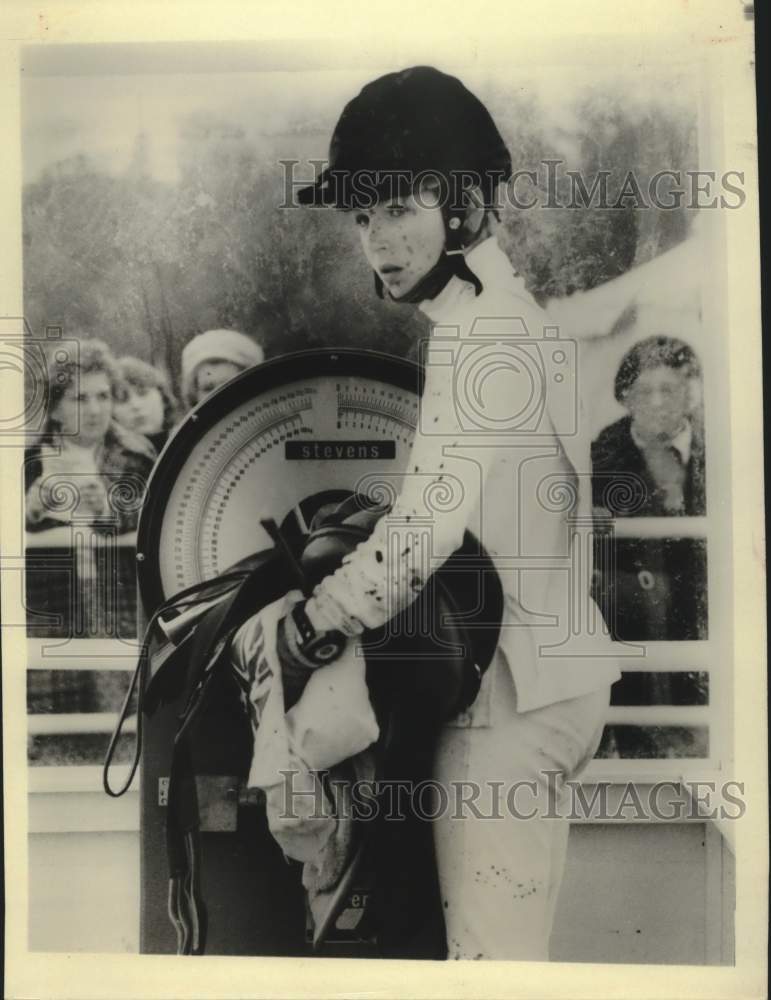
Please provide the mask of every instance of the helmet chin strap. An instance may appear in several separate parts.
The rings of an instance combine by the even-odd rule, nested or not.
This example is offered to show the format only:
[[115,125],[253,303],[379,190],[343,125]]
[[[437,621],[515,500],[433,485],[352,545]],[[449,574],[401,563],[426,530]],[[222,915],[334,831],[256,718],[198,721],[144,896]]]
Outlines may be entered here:
[[[476,296],[482,293],[483,286],[479,279],[467,265],[462,244],[461,235],[464,213],[449,211],[445,217],[445,246],[437,262],[412,289],[402,296],[395,297],[388,291],[388,296],[393,302],[414,304],[434,298],[439,294],[454,276],[474,286]],[[385,287],[376,271],[374,275],[376,293],[380,299],[385,298]],[[452,221],[458,219],[458,224],[453,228]]]

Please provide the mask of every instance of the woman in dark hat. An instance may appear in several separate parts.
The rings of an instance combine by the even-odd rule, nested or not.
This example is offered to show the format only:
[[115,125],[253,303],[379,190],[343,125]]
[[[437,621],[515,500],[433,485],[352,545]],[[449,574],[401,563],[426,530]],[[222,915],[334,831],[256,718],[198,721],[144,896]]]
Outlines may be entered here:
[[[505,594],[499,646],[470,711],[444,728],[435,758],[435,777],[446,793],[445,807],[433,825],[448,957],[545,960],[566,848],[567,820],[554,820],[555,791],[592,757],[601,737],[611,684],[620,675],[606,634],[592,640],[585,627],[571,619],[571,602],[587,614],[598,614],[589,596],[590,567],[576,558],[569,515],[590,512],[589,454],[561,402],[575,382],[568,347],[557,343],[548,366],[541,366],[545,319],[495,240],[500,188],[511,175],[511,156],[487,109],[459,80],[430,67],[414,67],[373,80],[345,107],[332,136],[328,168],[299,196],[302,204],[334,206],[351,214],[379,295],[419,308],[432,324],[423,348],[426,378],[410,460],[393,507],[379,519],[371,536],[278,625],[283,667],[294,674],[324,669],[315,651],[354,641],[364,630],[379,628],[413,602],[437,567],[461,546],[466,529],[476,534],[496,564]],[[409,954],[409,938],[420,933],[406,910],[400,916],[402,935],[389,954]]]
[[700,365],[691,347],[683,341],[665,334],[638,341],[623,357],[615,378],[614,387],[615,398],[627,409],[627,415],[604,429],[592,445],[594,503],[617,516],[696,516],[705,514],[704,443],[700,422],[694,419],[691,395],[692,381],[700,376]]

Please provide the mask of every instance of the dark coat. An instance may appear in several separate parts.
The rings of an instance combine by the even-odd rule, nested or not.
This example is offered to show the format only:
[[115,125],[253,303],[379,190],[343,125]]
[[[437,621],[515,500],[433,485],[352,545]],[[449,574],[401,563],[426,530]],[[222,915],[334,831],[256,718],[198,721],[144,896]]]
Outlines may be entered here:
[[[121,533],[133,531],[137,525],[144,489],[157,456],[155,449],[148,439],[143,436],[127,430],[113,420],[107,431],[99,463],[99,469],[107,489],[111,512],[105,520],[105,524]],[[52,443],[53,438],[49,435],[43,437],[39,443],[27,449],[25,453],[25,493],[41,477],[43,470],[41,446]],[[28,518],[27,531],[39,531],[61,525],[61,520],[45,517],[32,523]]]
[[[616,516],[671,516],[673,512],[665,507],[663,493],[650,472],[643,453],[634,442],[631,433],[631,417],[627,416],[602,430],[592,446],[593,492],[594,507],[604,507]],[[704,478],[704,442],[700,431],[694,425],[690,454],[686,469],[684,488],[684,508],[680,513],[687,516],[700,516],[706,513]]]

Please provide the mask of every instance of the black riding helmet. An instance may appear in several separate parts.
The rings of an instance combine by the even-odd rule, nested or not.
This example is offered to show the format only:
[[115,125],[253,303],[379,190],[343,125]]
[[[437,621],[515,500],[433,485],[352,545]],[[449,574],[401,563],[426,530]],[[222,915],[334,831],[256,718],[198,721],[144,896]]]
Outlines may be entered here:
[[[345,107],[331,137],[328,166],[312,185],[297,192],[301,204],[352,209],[373,207],[379,198],[412,193],[429,178],[439,188],[446,233],[445,250],[437,264],[410,294],[397,300],[414,302],[437,294],[453,274],[473,284],[478,295],[482,284],[468,268],[462,250],[461,232],[472,188],[478,189],[485,207],[494,208],[498,184],[510,180],[512,168],[510,152],[485,106],[461,81],[434,68],[422,66],[388,74],[366,85]],[[382,286],[376,274],[377,293],[382,296]]]

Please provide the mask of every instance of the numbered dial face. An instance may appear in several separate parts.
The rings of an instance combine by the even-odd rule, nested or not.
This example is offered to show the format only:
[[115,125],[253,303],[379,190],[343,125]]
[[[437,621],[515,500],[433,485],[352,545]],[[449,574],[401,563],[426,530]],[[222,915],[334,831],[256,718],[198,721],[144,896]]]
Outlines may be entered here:
[[207,399],[184,423],[165,450],[149,484],[139,532],[140,578],[146,607],[200,581],[214,578],[242,559],[273,544],[260,522],[269,517],[288,530],[305,529],[318,508],[358,488],[382,499],[386,483],[406,467],[418,416],[419,371],[409,363],[365,352],[306,352],[251,370]]

